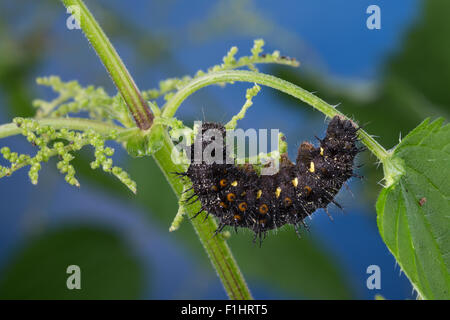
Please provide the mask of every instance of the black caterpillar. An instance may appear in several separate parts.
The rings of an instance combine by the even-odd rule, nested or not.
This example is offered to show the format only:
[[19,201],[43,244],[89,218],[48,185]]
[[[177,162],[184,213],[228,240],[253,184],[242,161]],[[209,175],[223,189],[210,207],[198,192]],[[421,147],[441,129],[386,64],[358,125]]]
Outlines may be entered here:
[[[226,226],[238,227],[251,229],[260,240],[270,230],[278,228],[286,224],[293,224],[297,233],[300,225],[305,225],[304,219],[320,208],[326,209],[330,201],[340,207],[333,199],[345,182],[352,176],[356,176],[353,171],[355,157],[360,150],[356,145],[358,129],[353,122],[335,116],[330,122],[324,139],[318,139],[321,146],[315,147],[306,141],[300,145],[295,165],[290,161],[286,154],[281,155],[279,172],[273,175],[263,175],[259,176],[251,165],[238,166],[226,163],[222,164],[201,162],[197,165],[192,161],[186,173],[177,173],[182,176],[187,176],[192,182],[193,195],[187,201],[196,197],[200,200],[202,206],[200,211],[194,217],[204,211],[217,217],[219,221],[219,226],[216,233],[220,232]],[[202,123],[201,134],[197,134],[195,141],[201,140],[202,151],[211,141],[204,137],[206,130],[215,129],[221,133],[225,142],[225,129],[222,124],[214,123]],[[194,143],[191,148],[191,161],[194,160]],[[230,158],[223,147],[225,160]]]

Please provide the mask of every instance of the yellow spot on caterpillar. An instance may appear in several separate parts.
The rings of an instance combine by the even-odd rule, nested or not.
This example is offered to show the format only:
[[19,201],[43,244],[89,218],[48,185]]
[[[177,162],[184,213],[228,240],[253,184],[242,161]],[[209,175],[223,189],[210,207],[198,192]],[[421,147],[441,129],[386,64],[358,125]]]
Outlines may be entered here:
[[218,187],[215,185],[214,184],[211,188],[212,191],[218,191]]
[[242,197],[246,195],[246,192],[245,191],[241,193],[241,195]]
[[234,187],[236,187],[238,184],[238,182],[236,181],[234,181],[230,184]]
[[239,215],[234,215],[234,220],[237,222],[241,220],[241,216]]
[[266,204],[262,204],[259,208],[259,212],[264,215],[265,214],[268,212],[268,206]]
[[320,148],[320,155],[323,156],[324,154],[324,150],[321,146]]
[[234,193],[228,193],[227,196],[227,200],[231,202],[232,202],[234,201],[236,197]]
[[221,187],[225,187],[227,184],[227,180],[225,179],[221,179],[219,183]]
[[295,188],[298,186],[298,179],[296,176],[296,178],[292,180],[292,183]]
[[275,192],[276,198],[279,198],[280,195],[282,190],[280,187],[277,187],[276,191]]
[[262,194],[262,190],[258,190],[257,193],[257,199],[259,199],[260,198]]
[[313,163],[311,160],[310,165],[309,171],[312,173],[315,171],[315,167],[314,162]]

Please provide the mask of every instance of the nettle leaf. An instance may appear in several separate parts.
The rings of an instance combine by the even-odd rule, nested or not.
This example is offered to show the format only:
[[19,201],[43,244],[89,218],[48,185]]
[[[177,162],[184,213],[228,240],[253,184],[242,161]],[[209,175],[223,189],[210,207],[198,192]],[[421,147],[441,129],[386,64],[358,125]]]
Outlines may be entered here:
[[397,260],[402,269],[407,275],[422,298],[427,299],[450,299],[450,193],[450,124],[443,125],[444,119],[439,119],[431,123],[427,119],[404,138],[394,151],[391,160],[397,164],[401,164],[403,168],[401,176],[393,180],[392,184],[382,190],[377,202],[378,227],[384,241]]

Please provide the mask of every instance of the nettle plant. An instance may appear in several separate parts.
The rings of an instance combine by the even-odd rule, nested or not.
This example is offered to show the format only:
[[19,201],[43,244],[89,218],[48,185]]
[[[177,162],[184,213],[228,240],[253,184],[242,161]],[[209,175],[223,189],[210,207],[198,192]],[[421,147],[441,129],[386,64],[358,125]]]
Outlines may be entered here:
[[[127,172],[112,164],[113,149],[105,146],[105,141],[112,140],[121,143],[131,156],[153,156],[181,203],[170,230],[176,230],[185,216],[193,216],[202,207],[198,200],[189,206],[183,204],[190,184],[172,173],[187,171],[186,161],[174,161],[172,154],[174,145],[171,135],[176,130],[193,131],[174,116],[183,101],[197,90],[207,86],[248,82],[254,84],[246,93],[246,100],[240,113],[229,122],[228,127],[234,128],[250,106],[261,85],[270,87],[292,96],[308,104],[330,118],[338,116],[342,119],[348,118],[335,108],[311,93],[291,83],[270,75],[258,72],[256,65],[268,63],[299,66],[296,60],[280,56],[279,51],[263,54],[263,40],[256,40],[249,56],[236,57],[238,49],[233,46],[223,59],[223,63],[191,76],[160,81],[159,88],[145,91],[139,90],[110,42],[83,2],[79,0],[62,0],[65,6],[77,12],[76,18],[84,33],[106,68],[118,89],[118,94],[111,97],[102,88],[82,87],[76,81],[64,82],[57,77],[39,78],[38,83],[52,88],[58,95],[53,101],[34,100],[37,112],[33,118],[15,118],[13,122],[0,126],[0,139],[21,134],[38,149],[34,155],[20,154],[5,146],[1,148],[2,157],[11,164],[0,168],[0,178],[10,175],[19,168],[28,167],[31,183],[37,184],[41,165],[52,157],[58,157],[57,167],[70,185],[79,186],[72,164],[75,152],[89,145],[93,147],[95,158],[91,163],[92,170],[98,168],[111,173],[135,193],[137,186]],[[358,139],[378,160],[384,171],[383,187],[376,204],[378,228],[383,240],[411,282],[419,297],[425,299],[450,299],[450,232],[450,169],[450,126],[441,119],[433,121],[426,119],[390,150],[386,150],[369,134],[360,128],[357,132]],[[218,227],[216,220],[210,216],[190,220],[229,297],[233,299],[252,299],[251,294],[227,243],[227,235],[222,234],[212,237]],[[155,100],[164,96],[165,104],[158,108]],[[88,117],[76,117],[76,113],[88,111]]]

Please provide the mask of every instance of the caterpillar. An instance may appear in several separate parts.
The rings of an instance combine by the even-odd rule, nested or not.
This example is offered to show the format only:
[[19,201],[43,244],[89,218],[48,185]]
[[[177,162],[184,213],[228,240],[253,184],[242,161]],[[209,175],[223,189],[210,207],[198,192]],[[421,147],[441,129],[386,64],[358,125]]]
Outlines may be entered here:
[[[213,163],[203,160],[197,164],[194,160],[194,146],[200,142],[202,152],[211,142],[206,136],[207,130],[217,130],[222,136],[224,142],[226,131],[222,124],[210,122],[203,123],[197,134],[191,147],[191,162],[186,172],[178,174],[191,180],[193,193],[189,199],[200,200],[202,208],[194,217],[204,211],[217,217],[219,223],[216,234],[222,231],[225,226],[251,229],[254,233],[254,240],[265,238],[267,232],[287,224],[294,225],[297,234],[300,226],[306,226],[304,219],[322,207],[328,214],[327,207],[331,202],[341,207],[334,199],[343,185],[350,177],[354,176],[354,158],[362,150],[357,147],[357,135],[358,127],[350,120],[335,116],[330,120],[324,139],[319,139],[319,147],[304,141],[299,147],[295,165],[291,162],[286,154],[281,155],[278,173],[271,175],[259,175],[252,165],[238,166],[232,162]],[[229,160],[230,156],[224,146],[223,151],[223,158]]]

